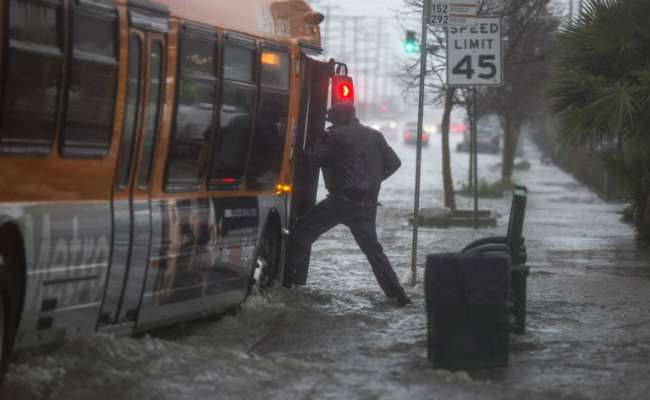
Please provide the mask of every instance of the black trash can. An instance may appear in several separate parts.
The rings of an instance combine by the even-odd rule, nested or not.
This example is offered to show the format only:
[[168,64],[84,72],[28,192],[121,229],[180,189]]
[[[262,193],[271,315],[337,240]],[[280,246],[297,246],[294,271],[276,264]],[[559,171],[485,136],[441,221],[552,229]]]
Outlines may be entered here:
[[427,345],[428,357],[435,367],[453,370],[474,370],[507,366],[508,359],[509,306],[510,276],[510,258],[504,254],[466,254],[451,253],[428,255],[425,274],[425,290],[427,314]]

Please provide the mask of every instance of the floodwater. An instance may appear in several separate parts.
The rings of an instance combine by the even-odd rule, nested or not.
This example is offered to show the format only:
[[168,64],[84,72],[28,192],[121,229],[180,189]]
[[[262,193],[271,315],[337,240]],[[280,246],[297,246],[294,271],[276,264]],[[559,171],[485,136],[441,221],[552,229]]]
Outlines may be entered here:
[[[406,289],[415,304],[397,309],[383,297],[367,263],[345,227],[337,227],[315,243],[307,286],[288,290],[280,287],[264,297],[251,296],[236,315],[153,332],[138,339],[97,334],[68,342],[53,351],[38,354],[24,353],[11,365],[0,398],[9,400],[132,399],[517,399],[646,399],[650,390],[650,252],[636,245],[633,227],[619,221],[624,204],[607,204],[556,167],[540,164],[540,153],[528,142],[523,159],[532,163],[530,170],[516,171],[516,178],[528,185],[529,191],[524,229],[531,272],[528,279],[527,332],[523,335],[510,335],[509,367],[473,372],[453,372],[433,368],[426,355],[426,312],[422,279],[426,254],[456,251],[478,237],[505,234],[511,198],[510,192],[501,199],[479,199],[480,208],[494,211],[498,216],[497,228],[419,228],[417,285]],[[401,169],[383,185],[378,223],[380,239],[404,284],[410,282],[412,231],[407,215],[413,211],[415,148],[391,142],[404,161]],[[443,206],[439,136],[435,135],[430,147],[423,149],[421,207]],[[499,174],[499,156],[479,154],[479,176],[493,182]],[[455,153],[455,136],[451,141],[455,183],[467,180],[467,153]],[[473,209],[473,199],[457,197],[459,208]]]

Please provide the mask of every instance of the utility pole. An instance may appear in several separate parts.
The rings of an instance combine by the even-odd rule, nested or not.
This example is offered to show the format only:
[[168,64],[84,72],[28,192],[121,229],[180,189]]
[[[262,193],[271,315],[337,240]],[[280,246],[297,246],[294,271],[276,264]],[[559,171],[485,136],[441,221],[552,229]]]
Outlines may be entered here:
[[[376,106],[379,94],[379,73],[381,61],[381,48],[382,46],[381,41],[382,19],[378,17],[376,27],[376,33],[375,50],[374,77],[373,92],[370,103],[374,106]],[[372,107],[374,111],[377,107]]]
[[341,19],[340,40],[340,56],[343,60],[344,59],[346,58],[346,54],[345,49],[346,48],[345,43],[345,35],[346,23],[347,19],[343,18],[345,19]]
[[[359,17],[353,17],[353,45],[352,64],[355,68],[355,70],[359,70],[360,61],[358,44],[359,38],[364,36],[360,36],[359,23]],[[359,99],[362,105],[364,103],[363,96]]]
[[329,26],[330,28],[330,20],[329,16],[332,15],[330,11],[332,7],[330,6],[326,6],[325,9],[325,16],[326,14],[325,21],[325,34],[322,41],[323,42],[323,46],[326,50],[329,46],[330,41],[329,39],[330,31]]

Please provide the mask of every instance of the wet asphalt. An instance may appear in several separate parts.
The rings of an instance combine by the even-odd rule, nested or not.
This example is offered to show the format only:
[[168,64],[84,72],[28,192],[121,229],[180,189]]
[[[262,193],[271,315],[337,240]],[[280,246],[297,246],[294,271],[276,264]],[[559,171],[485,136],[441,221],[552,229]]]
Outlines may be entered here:
[[[479,198],[479,208],[491,211],[497,223],[492,229],[419,227],[415,286],[409,286],[413,243],[412,227],[407,220],[413,211],[415,149],[394,139],[390,142],[403,160],[403,167],[383,185],[378,213],[378,237],[414,304],[399,309],[386,300],[348,230],[338,226],[314,244],[307,286],[290,289],[278,288],[263,296],[251,295],[238,314],[215,320],[186,324],[136,338],[95,334],[72,340],[45,354],[19,353],[10,367],[0,394],[1,400],[139,399],[171,400],[218,399],[378,399],[387,400],[512,399],[633,400],[650,398],[650,250],[635,239],[634,227],[620,220],[626,202],[607,203],[555,165],[541,163],[541,153],[528,140],[516,162],[527,161],[531,168],[515,170],[514,178],[528,186],[524,231],[530,273],[527,280],[526,333],[508,336],[508,366],[475,371],[457,371],[435,368],[427,357],[427,310],[423,279],[427,254],[456,252],[475,239],[506,233],[512,193],[493,199]],[[421,207],[443,206],[439,135],[434,136],[428,148],[423,149]],[[491,182],[499,178],[500,154],[479,154],[479,177]],[[452,137],[452,164],[456,188],[467,178],[467,153],[453,151],[460,138]],[[473,198],[456,197],[459,209],[473,209]]]

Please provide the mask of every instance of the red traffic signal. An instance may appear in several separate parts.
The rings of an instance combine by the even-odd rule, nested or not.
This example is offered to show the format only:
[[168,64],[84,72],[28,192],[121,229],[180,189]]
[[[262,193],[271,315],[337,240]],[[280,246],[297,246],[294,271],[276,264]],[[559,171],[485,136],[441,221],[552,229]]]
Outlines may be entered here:
[[349,101],[353,103],[354,101],[354,87],[352,77],[348,76],[340,76],[336,75],[332,77],[331,96],[331,104],[333,105],[345,100]]

